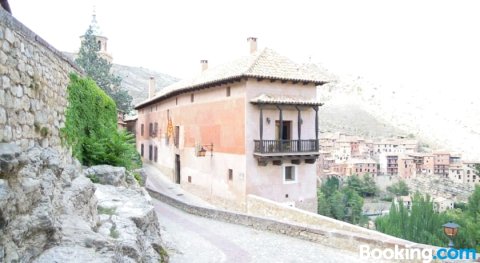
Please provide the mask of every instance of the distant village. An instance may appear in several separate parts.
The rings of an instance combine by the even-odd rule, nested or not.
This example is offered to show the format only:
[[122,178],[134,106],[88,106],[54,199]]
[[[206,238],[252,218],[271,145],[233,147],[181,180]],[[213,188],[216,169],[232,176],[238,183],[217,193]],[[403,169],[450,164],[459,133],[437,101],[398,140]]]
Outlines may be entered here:
[[[410,181],[413,179],[426,181],[430,180],[450,180],[467,188],[472,187],[480,182],[475,166],[480,162],[462,159],[461,154],[447,151],[420,152],[418,140],[399,136],[395,138],[366,139],[359,136],[355,136],[338,132],[336,133],[326,133],[321,136],[319,143],[320,153],[317,172],[320,178],[337,177],[341,182],[353,175],[363,176],[367,174],[377,178],[384,176]],[[434,192],[432,197],[437,211],[442,211],[452,208],[456,201],[455,194],[446,194],[442,192]],[[411,196],[405,196],[399,198],[407,208],[411,207]]]
[[374,140],[365,139],[361,137],[349,135],[341,133],[334,133],[332,134],[325,134],[320,140],[320,165],[323,169],[318,173],[323,176],[336,176],[342,179],[346,176],[369,174],[373,176],[383,175],[398,176],[403,179],[407,179],[414,178],[418,175],[434,175],[449,178],[459,183],[474,185],[479,183],[479,176],[476,172],[475,167],[479,162],[462,159],[461,154],[445,151],[435,151],[426,153],[418,151],[418,140],[400,137]]

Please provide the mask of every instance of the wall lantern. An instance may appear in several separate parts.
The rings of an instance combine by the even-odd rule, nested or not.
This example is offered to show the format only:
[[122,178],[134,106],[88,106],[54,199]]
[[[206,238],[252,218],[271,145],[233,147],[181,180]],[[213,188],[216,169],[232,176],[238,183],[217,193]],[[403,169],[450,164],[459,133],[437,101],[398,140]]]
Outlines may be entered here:
[[213,143],[212,143],[208,145],[205,145],[201,146],[199,151],[198,152],[198,156],[201,157],[205,157],[207,150],[210,150],[211,154],[211,157],[213,157]]
[[442,225],[445,234],[449,239],[449,243],[448,245],[449,247],[453,247],[454,245],[452,239],[457,235],[458,231],[459,225],[450,221],[449,223]]
[[270,125],[271,120],[268,116],[266,119],[268,125],[269,123]]

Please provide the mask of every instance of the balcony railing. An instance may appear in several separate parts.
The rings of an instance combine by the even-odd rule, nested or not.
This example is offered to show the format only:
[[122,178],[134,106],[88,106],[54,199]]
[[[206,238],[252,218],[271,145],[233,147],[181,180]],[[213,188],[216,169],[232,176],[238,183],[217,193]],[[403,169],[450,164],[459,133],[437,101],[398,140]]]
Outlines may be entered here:
[[254,153],[292,153],[315,152],[319,152],[319,143],[315,140],[261,140],[263,141],[258,140],[254,140],[255,146]]

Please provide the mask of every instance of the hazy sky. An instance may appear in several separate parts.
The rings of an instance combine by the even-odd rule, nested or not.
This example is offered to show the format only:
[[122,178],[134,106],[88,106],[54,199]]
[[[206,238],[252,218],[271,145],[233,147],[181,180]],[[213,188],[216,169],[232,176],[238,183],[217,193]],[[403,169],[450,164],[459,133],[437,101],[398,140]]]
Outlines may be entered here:
[[80,45],[79,36],[85,32],[90,22],[93,6],[96,6],[97,19],[102,30],[109,39],[108,47],[114,58],[115,63],[146,67],[178,77],[188,77],[200,72],[200,59],[208,59],[211,67],[248,53],[246,38],[250,36],[258,37],[259,47],[270,47],[282,54],[300,62],[312,61],[321,64],[333,72],[353,74],[411,89],[423,89],[441,92],[479,89],[480,51],[480,3],[476,1],[386,1],[343,1],[339,0],[325,1],[280,1],[243,0],[239,1],[188,1],[184,0],[166,1],[142,0],[130,1],[114,0],[44,0],[40,1],[10,0],[13,15],[61,51],[77,51]]

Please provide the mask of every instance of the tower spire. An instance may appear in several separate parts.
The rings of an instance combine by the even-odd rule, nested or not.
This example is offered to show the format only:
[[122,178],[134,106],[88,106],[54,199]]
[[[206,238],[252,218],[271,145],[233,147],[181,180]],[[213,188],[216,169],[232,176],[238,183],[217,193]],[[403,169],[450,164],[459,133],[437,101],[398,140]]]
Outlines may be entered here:
[[102,34],[102,33],[98,24],[96,17],[96,7],[94,4],[93,8],[92,19],[90,26],[93,32],[93,35],[97,36],[101,36]]

